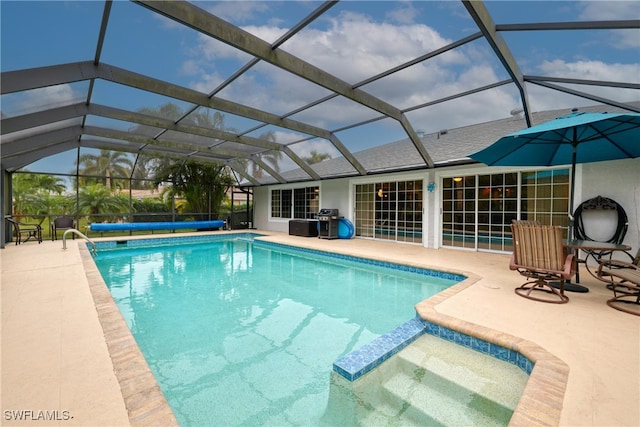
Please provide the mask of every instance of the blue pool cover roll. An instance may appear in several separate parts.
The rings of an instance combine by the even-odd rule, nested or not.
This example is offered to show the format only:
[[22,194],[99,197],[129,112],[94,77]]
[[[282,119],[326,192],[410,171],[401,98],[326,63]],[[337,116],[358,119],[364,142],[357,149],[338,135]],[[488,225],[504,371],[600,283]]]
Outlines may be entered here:
[[355,229],[352,223],[349,219],[345,218],[340,218],[338,224],[338,237],[341,239],[351,239],[354,235]]
[[224,227],[224,220],[213,220],[209,221],[194,221],[172,222],[151,222],[129,223],[94,223],[90,224],[90,231],[124,231],[147,230],[165,230],[188,229],[215,229]]

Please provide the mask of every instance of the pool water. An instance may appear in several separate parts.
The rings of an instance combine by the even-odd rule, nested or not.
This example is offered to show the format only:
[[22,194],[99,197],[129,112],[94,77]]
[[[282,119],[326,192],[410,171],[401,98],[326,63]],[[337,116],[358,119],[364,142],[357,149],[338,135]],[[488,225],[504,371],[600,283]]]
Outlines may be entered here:
[[179,422],[183,425],[319,425],[327,408],[330,390],[332,363],[338,358],[358,348],[415,316],[414,304],[454,284],[453,280],[293,250],[288,247],[239,239],[228,239],[171,246],[100,250],[95,260],[100,271]]

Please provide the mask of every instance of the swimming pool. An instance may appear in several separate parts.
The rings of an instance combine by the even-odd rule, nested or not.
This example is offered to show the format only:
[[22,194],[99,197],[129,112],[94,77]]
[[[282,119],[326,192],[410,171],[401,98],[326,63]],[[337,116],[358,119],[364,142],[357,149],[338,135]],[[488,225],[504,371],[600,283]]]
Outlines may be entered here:
[[389,269],[389,265],[342,256],[324,256],[316,251],[300,251],[286,246],[255,242],[241,238],[152,239],[162,247],[148,247],[144,241],[101,242],[96,263],[179,421],[184,425],[236,425],[245,423],[265,425],[318,424],[327,406],[331,367],[335,360],[415,316],[414,304],[456,283],[447,274],[413,268]]

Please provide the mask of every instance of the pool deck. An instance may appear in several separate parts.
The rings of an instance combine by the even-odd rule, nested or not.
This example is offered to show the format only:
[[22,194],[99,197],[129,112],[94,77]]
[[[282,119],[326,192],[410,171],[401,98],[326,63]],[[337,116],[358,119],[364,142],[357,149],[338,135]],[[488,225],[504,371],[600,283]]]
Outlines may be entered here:
[[[63,250],[61,241],[28,242],[21,245],[8,244],[0,253],[2,318],[1,367],[2,425],[124,426],[129,425],[169,425],[176,424],[135,345],[122,326],[123,322],[104,287],[81,240],[67,240],[67,250]],[[508,271],[508,255],[441,249],[435,250],[413,245],[357,239],[333,240],[300,237],[268,232],[270,241],[462,273],[471,278],[458,289],[433,298],[419,308],[425,315],[505,339],[515,338],[549,353],[560,360],[557,376],[562,377],[563,367],[569,366],[563,403],[558,405],[559,420],[551,414],[528,414],[528,425],[558,424],[565,426],[640,426],[640,318],[609,308],[605,303],[612,293],[583,270],[581,276],[590,293],[569,293],[569,304],[545,304],[518,297],[512,290],[524,281],[516,272]],[[554,395],[554,384],[534,391],[537,396]],[[187,233],[170,234],[176,238]]]

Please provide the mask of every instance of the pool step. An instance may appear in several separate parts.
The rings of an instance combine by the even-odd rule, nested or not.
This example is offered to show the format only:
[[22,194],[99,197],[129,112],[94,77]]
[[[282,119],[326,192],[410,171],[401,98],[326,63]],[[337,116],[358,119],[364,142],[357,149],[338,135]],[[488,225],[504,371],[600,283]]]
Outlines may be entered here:
[[387,424],[383,419],[396,419],[407,425],[443,425],[447,426],[468,425],[507,425],[528,377],[515,366],[500,362],[488,356],[432,336],[425,335],[397,354],[381,372],[382,387],[379,392],[367,396],[371,407],[376,411],[367,415],[367,421],[372,423]]
[[520,395],[528,379],[528,375],[519,368],[511,363],[500,361],[490,356],[431,335],[423,335],[410,346],[399,353],[396,363],[405,373],[412,374],[416,368],[425,368],[447,380],[460,385],[501,405],[512,409],[516,406]]

